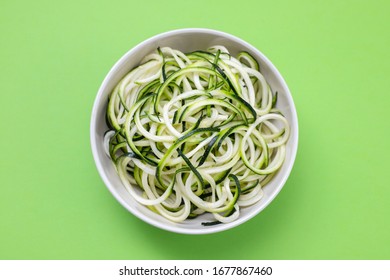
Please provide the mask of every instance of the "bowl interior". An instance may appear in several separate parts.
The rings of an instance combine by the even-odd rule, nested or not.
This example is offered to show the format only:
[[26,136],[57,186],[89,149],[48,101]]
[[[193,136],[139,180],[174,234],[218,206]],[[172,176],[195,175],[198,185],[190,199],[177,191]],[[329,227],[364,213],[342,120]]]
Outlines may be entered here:
[[[110,191],[119,202],[132,213],[141,219],[157,227],[174,232],[192,234],[201,234],[222,231],[236,226],[248,220],[257,214],[268,205],[279,192],[290,174],[296,155],[298,140],[298,134],[297,117],[293,101],[287,85],[277,70],[265,56],[251,45],[238,38],[228,34],[213,30],[203,29],[184,29],[172,31],[155,36],[141,43],[125,54],[112,68],[101,85],[94,104],[91,121],[91,146],[97,168],[103,180]],[[168,46],[186,52],[197,50],[204,50],[213,45],[225,45],[234,56],[241,51],[249,51],[259,62],[261,71],[270,85],[273,92],[278,91],[278,99],[277,106],[283,113],[291,125],[291,135],[287,145],[286,159],[282,167],[273,179],[263,188],[264,196],[257,204],[247,208],[241,208],[239,219],[231,223],[205,227],[200,224],[205,221],[213,221],[213,216],[206,214],[192,220],[188,220],[180,224],[171,222],[136,202],[124,188],[110,159],[105,153],[103,147],[103,136],[108,129],[105,119],[106,106],[108,101],[108,96],[118,82],[133,68],[138,65],[144,56],[154,51],[158,47]]]

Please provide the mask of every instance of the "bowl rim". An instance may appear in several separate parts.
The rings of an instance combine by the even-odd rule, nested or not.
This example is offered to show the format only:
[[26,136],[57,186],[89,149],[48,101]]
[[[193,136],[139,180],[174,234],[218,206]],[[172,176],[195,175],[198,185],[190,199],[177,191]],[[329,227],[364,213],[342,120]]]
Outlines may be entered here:
[[[213,29],[203,28],[181,28],[160,33],[144,40],[131,48],[123,55],[119,58],[106,75],[95,97],[93,104],[90,122],[90,144],[95,164],[99,174],[105,185],[110,192],[122,206],[139,219],[153,226],[167,231],[184,234],[197,235],[221,232],[238,226],[246,222],[254,217],[266,208],[275,198],[284,186],[287,180],[290,175],[295,162],[298,149],[299,132],[298,127],[298,118],[295,105],[290,91],[283,77],[278,70],[268,58],[257,48],[240,38],[225,32]],[[170,36],[176,36],[189,33],[204,33],[227,38],[228,40],[235,41],[257,54],[275,75],[281,84],[285,93],[288,104],[291,106],[292,120],[290,124],[292,132],[294,131],[289,141],[293,141],[290,158],[285,172],[276,188],[269,197],[267,201],[261,205],[261,207],[256,208],[245,216],[230,223],[220,224],[214,227],[205,227],[201,229],[177,227],[172,226],[167,223],[162,223],[140,212],[138,212],[130,208],[123,198],[119,195],[106,175],[102,164],[99,159],[97,144],[95,140],[95,133],[97,126],[96,121],[99,104],[104,96],[106,86],[113,77],[113,75],[121,65],[142,47],[162,38]]]

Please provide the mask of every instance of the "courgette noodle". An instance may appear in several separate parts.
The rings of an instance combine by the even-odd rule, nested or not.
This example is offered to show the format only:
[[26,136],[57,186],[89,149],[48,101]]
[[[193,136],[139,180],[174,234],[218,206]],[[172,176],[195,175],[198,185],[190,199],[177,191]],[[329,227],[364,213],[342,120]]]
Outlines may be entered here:
[[110,128],[104,136],[106,152],[114,163],[125,188],[136,201],[174,222],[182,222],[207,212],[212,214],[215,220],[203,223],[204,226],[232,222],[240,216],[240,208],[256,204],[263,196],[263,189],[283,164],[286,153],[286,145],[290,132],[288,121],[276,106],[278,94],[273,92],[262,74],[258,63],[254,57],[247,52],[241,52],[235,57],[223,46],[214,46],[204,51],[196,51],[184,54],[180,51],[167,47],[163,47],[148,55],[116,85],[109,97],[106,115],[107,122]]

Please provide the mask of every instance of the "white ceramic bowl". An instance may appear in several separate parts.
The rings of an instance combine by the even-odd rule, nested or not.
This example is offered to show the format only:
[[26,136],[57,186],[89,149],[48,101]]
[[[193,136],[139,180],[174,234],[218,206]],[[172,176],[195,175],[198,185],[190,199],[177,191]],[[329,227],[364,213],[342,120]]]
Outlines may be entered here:
[[[99,173],[105,184],[116,199],[130,212],[147,223],[169,231],[187,234],[204,234],[222,231],[235,227],[252,218],[260,212],[273,200],[283,187],[293,166],[298,146],[298,127],[297,116],[293,100],[289,90],[283,78],[273,64],[257,49],[243,40],[229,34],[214,30],[192,28],[175,30],[160,34],[144,41],[130,50],[114,65],[105,78],[97,94],[93,107],[90,128],[91,145],[94,158]],[[103,136],[107,129],[105,118],[106,107],[109,94],[122,77],[138,64],[144,56],[152,52],[159,46],[168,46],[186,52],[197,50],[204,50],[213,45],[225,45],[233,55],[244,50],[252,54],[259,62],[263,74],[274,92],[278,91],[278,101],[277,105],[287,118],[291,126],[291,135],[288,141],[286,159],[282,167],[274,178],[264,188],[264,197],[256,204],[250,207],[240,209],[240,217],[232,223],[203,227],[200,222],[206,221],[206,215],[180,223],[174,223],[151,211],[144,206],[137,203],[124,188],[110,159],[105,153],[103,147]]]

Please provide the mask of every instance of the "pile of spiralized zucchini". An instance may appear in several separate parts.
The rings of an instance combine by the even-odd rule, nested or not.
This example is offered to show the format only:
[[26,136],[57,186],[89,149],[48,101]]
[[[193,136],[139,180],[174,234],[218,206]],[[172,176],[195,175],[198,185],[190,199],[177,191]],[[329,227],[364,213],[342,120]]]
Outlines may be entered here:
[[263,188],[283,164],[286,152],[286,145],[289,135],[289,125],[285,117],[275,106],[277,102],[277,93],[273,93],[260,71],[258,62],[247,52],[241,52],[234,58],[224,46],[214,46],[204,51],[196,51],[185,54],[177,50],[166,47],[159,48],[153,53],[146,56],[137,67],[132,70],[120,81],[110,95],[106,115],[110,129],[105,135],[104,141],[107,153],[115,164],[118,173],[125,187],[135,200],[172,221],[179,222],[196,217],[206,212],[212,213],[214,220],[202,224],[207,225],[232,222],[240,216],[240,208],[253,205],[263,197]]

